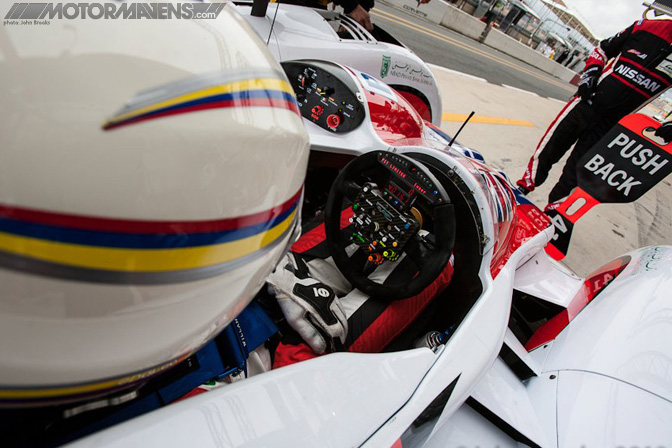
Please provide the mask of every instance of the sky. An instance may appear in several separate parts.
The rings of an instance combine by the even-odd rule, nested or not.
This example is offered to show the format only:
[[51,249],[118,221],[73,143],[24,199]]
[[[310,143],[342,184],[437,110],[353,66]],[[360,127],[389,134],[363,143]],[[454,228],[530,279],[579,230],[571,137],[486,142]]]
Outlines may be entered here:
[[[610,37],[630,25],[635,21],[641,18],[645,8],[642,4],[644,0],[563,0],[566,5],[579,12],[597,36],[595,36],[602,39]],[[649,12],[648,17],[653,17],[653,13]]]

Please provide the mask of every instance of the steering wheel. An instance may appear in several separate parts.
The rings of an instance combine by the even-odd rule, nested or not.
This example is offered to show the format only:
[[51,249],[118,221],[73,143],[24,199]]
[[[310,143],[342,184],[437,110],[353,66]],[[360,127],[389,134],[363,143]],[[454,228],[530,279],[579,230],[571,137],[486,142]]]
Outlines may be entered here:
[[[361,291],[380,300],[396,300],[410,297],[420,293],[434,281],[446,267],[453,249],[455,234],[455,219],[453,206],[447,193],[435,176],[422,164],[406,156],[386,151],[371,151],[353,160],[339,173],[330,190],[325,212],[325,230],[326,240],[335,264],[347,280]],[[395,262],[404,254],[410,258],[418,269],[417,275],[409,282],[395,282],[391,278],[383,284],[369,279],[365,273],[367,266]],[[418,233],[422,225],[423,216],[431,220],[434,239],[426,238]],[[349,222],[344,219],[349,213],[345,207],[350,204],[353,214],[349,221],[352,225],[352,232],[341,231]],[[346,248],[354,243],[359,248],[353,255],[348,255]]]

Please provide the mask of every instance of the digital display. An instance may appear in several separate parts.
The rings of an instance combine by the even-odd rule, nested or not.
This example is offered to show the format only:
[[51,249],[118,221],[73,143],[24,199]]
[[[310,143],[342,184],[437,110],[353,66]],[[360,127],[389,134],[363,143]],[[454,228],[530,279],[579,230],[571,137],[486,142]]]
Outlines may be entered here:
[[405,204],[409,204],[415,192],[412,188],[407,190],[400,187],[393,182],[389,182],[387,189],[393,196]]
[[378,161],[392,173],[394,181],[390,180],[387,189],[387,194],[386,199],[390,200],[395,206],[399,205],[398,200],[406,207],[411,203],[415,196],[420,196],[432,203],[436,200],[439,193],[438,189],[434,184],[430,178],[430,174],[424,172],[416,166],[403,158],[403,157],[388,153],[380,152]]
[[414,184],[414,188],[418,190],[420,192],[425,195],[427,194],[427,191],[416,182]]
[[385,158],[384,158],[380,160],[382,161],[381,162],[397,175],[402,178],[406,178],[407,174],[395,165]]

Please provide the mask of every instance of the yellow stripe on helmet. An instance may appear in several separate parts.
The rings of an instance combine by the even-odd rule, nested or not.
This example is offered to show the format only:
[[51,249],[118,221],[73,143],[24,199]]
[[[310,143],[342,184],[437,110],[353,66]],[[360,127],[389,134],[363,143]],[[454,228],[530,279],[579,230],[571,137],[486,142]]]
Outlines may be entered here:
[[217,95],[249,90],[279,90],[294,95],[294,92],[288,83],[282,80],[273,78],[263,78],[238,81],[204,89],[147,106],[137,109],[128,112],[111,118],[107,123],[114,123],[125,120],[154,111],[186,102]]
[[293,222],[296,211],[293,211],[285,220],[267,231],[235,241],[199,247],[154,249],[132,249],[81,245],[43,240],[0,232],[0,250],[19,255],[56,263],[86,268],[130,272],[164,272],[199,268],[221,264],[249,255],[265,247],[281,237]]

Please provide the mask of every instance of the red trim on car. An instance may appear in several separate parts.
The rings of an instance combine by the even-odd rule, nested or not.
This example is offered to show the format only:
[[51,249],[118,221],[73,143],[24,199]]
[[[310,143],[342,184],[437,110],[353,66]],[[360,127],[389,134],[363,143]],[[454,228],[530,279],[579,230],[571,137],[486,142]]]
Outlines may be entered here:
[[624,256],[610,262],[597,270],[587,278],[581,288],[574,297],[567,308],[549,320],[537,329],[525,346],[526,350],[531,351],[539,347],[556,338],[563,329],[607,286],[624,270],[631,260],[631,256]]
[[[324,222],[316,227],[302,235],[300,239],[292,246],[291,250],[295,253],[303,253],[313,248],[326,240]],[[341,212],[340,226],[341,230],[351,224],[349,220],[354,214],[353,210],[349,207]]]

